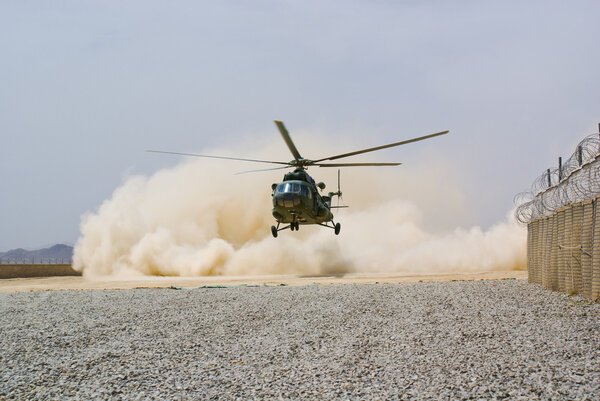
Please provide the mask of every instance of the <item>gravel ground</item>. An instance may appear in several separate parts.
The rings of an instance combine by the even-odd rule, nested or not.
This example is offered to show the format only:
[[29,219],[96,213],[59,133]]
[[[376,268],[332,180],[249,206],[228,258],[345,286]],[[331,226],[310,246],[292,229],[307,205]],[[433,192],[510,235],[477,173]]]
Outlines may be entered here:
[[496,281],[284,287],[261,287],[60,291],[0,294],[0,399],[374,399],[600,399],[600,304],[551,292],[521,280]]

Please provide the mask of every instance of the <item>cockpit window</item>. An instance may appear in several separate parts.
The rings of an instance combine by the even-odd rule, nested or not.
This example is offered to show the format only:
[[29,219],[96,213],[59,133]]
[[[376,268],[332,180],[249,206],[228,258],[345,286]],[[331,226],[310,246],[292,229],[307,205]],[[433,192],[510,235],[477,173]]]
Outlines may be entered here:
[[277,193],[282,193],[291,192],[292,185],[289,183],[283,183],[279,185],[277,189]]
[[307,185],[300,183],[295,183],[286,182],[279,184],[276,190],[276,194],[287,193],[298,193],[309,198],[313,198],[311,192]]
[[309,198],[310,199],[312,198],[311,193],[307,186],[303,185],[301,187],[301,194],[304,196]]

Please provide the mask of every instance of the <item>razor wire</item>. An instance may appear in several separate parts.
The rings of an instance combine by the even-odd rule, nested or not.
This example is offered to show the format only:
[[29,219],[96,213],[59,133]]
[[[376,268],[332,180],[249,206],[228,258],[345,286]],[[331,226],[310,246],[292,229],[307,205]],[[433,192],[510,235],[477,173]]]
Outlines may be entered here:
[[515,215],[517,220],[522,223],[527,223],[532,220],[550,215],[562,207],[575,203],[592,199],[600,193],[600,137],[597,133],[586,137],[580,142],[571,156],[561,165],[546,170],[534,180],[530,190],[516,195],[514,201],[516,208]]

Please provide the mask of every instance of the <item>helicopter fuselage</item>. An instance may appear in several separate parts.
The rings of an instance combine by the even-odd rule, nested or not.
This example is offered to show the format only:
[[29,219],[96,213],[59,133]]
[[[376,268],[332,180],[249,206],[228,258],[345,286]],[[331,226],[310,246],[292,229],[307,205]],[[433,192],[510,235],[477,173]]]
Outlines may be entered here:
[[330,209],[330,198],[321,196],[313,183],[300,180],[287,180],[275,185],[274,184],[273,199],[273,207],[272,214],[278,223],[318,224],[332,221],[334,217]]

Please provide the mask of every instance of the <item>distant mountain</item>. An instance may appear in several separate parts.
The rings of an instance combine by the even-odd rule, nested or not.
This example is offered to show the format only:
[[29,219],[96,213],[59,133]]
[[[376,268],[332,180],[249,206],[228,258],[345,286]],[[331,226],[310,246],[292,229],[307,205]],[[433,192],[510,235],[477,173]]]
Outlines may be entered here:
[[5,260],[7,259],[19,261],[41,261],[42,259],[63,260],[68,263],[71,261],[73,253],[73,247],[62,244],[58,244],[51,247],[37,250],[31,250],[31,251],[20,248],[11,250],[4,252],[0,252],[0,259]]

